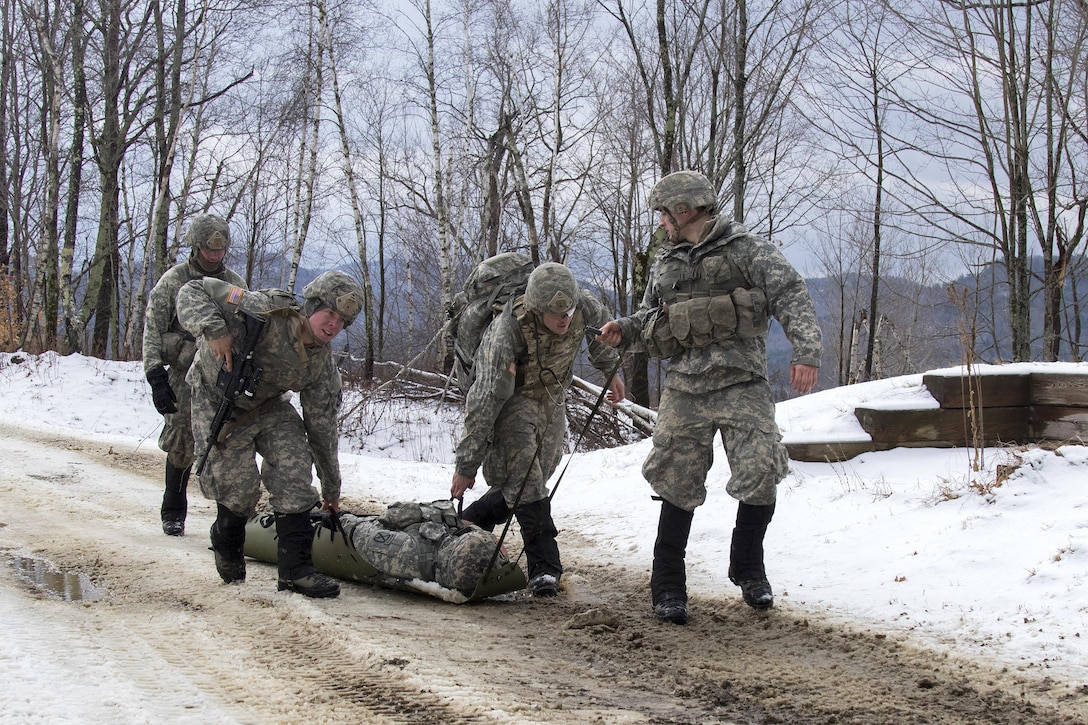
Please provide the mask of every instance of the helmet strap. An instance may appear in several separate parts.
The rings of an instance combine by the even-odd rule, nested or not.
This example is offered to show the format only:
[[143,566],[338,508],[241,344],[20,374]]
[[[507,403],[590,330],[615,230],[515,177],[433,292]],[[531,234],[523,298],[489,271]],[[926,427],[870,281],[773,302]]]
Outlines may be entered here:
[[[692,210],[698,212],[689,216],[685,222],[681,225],[671,211],[672,210],[664,209],[669,218],[675,231],[677,239],[676,244],[685,241],[689,241],[683,236],[683,232],[692,225],[697,223],[702,225],[707,217],[710,216],[705,209],[700,207]],[[690,240],[693,244],[697,240]]]

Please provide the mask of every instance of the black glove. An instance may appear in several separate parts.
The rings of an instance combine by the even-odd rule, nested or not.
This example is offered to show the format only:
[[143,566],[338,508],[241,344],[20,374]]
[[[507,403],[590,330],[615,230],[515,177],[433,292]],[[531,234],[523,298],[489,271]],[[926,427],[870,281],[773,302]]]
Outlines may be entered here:
[[163,366],[158,365],[147,372],[146,378],[151,386],[154,406],[159,413],[164,415],[177,412],[176,402],[177,398],[175,393],[169,384],[167,372]]

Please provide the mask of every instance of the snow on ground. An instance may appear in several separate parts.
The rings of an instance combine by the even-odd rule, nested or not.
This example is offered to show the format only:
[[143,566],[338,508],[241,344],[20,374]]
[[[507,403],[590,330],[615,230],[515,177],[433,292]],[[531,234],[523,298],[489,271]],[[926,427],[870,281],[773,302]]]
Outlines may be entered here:
[[[907,632],[939,647],[1025,669],[1043,669],[1068,682],[1088,683],[1088,448],[1069,445],[1053,449],[903,449],[865,454],[841,463],[792,462],[766,542],[768,571],[779,600],[798,610],[808,608],[879,631]],[[155,448],[160,424],[138,362],[110,362],[79,356],[17,354],[0,356],[0,423],[53,431],[66,429],[125,441],[135,449]],[[460,432],[456,416],[428,404],[387,404],[358,411],[360,433],[341,441],[345,496],[381,501],[434,500],[448,496],[453,449]],[[645,441],[620,448],[573,455],[553,503],[558,528],[598,541],[601,559],[649,572],[658,507],[639,471],[651,444]],[[852,415],[854,406],[934,407],[919,374],[819,392],[779,404],[777,418],[787,440],[863,440],[867,437]],[[693,597],[737,593],[726,577],[729,538],[736,505],[724,491],[729,470],[720,447],[709,478],[707,503],[696,512],[688,551],[689,589]],[[11,687],[26,679],[19,674],[40,663],[38,653],[0,647],[0,677]],[[1088,373],[1086,364],[1020,365],[1018,369]],[[483,494],[482,480],[467,498]],[[21,631],[36,623],[22,621]]]

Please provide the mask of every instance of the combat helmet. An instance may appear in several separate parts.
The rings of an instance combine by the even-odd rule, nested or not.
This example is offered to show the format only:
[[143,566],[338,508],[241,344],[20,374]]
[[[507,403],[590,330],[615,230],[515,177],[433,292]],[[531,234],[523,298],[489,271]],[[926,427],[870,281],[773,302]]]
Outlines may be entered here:
[[192,247],[194,252],[199,249],[214,251],[225,251],[229,247],[230,239],[228,224],[220,216],[210,213],[197,215],[192,221],[183,239],[183,244]]
[[576,306],[579,293],[577,284],[571,272],[562,264],[550,262],[537,267],[531,274],[528,280],[525,295],[526,306],[537,311],[563,315],[569,312]]
[[329,308],[339,313],[343,320],[345,328],[352,324],[362,309],[363,297],[362,291],[358,284],[346,273],[336,270],[331,270],[323,273],[304,287],[302,294],[304,299],[303,314],[308,317],[320,309]]
[[664,210],[674,215],[683,213],[696,208],[706,208],[713,214],[717,206],[717,198],[713,187],[705,175],[694,171],[679,171],[668,175],[659,180],[652,190],[648,199],[650,208],[656,211]]

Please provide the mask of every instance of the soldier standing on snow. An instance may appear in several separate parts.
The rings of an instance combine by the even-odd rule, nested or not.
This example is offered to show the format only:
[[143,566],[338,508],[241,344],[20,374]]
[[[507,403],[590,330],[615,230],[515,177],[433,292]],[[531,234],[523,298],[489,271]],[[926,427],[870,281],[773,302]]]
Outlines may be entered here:
[[[585,324],[599,326],[610,319],[610,314],[594,296],[580,291],[570,271],[559,263],[546,263],[531,272],[524,295],[514,298],[486,330],[475,357],[476,378],[468,393],[463,434],[458,445],[450,495],[457,500],[473,485],[480,466],[491,490],[463,510],[463,519],[490,531],[508,518],[512,510],[520,525],[529,572],[529,589],[533,596],[556,596],[562,571],[547,482],[561,459],[567,427],[565,410],[566,392],[573,378],[573,363],[584,339],[588,339],[591,364],[608,376],[615,368],[617,353],[586,335]],[[610,400],[620,402],[626,394],[622,380],[617,376],[608,382]]]
[[804,280],[775,246],[724,215],[716,216],[717,194],[704,174],[684,170],[662,178],[648,197],[651,208],[660,213],[660,226],[668,238],[656,256],[640,311],[631,316],[605,324],[600,340],[613,346],[624,341],[642,345],[649,355],[669,359],[651,451],[641,471],[662,502],[651,577],[652,604],[659,620],[680,624],[687,623],[685,552],[694,510],[706,500],[706,477],[712,463],[714,435],[720,433],[732,472],[726,491],[739,501],[730,550],[729,578],[741,588],[745,603],[758,610],[773,607],[773,592],[765,574],[763,540],[775,509],[777,485],[787,474],[788,458],[775,422],[775,408],[767,378],[766,335],[770,316],[780,321],[793,347],[790,381],[795,392],[809,393],[817,382],[821,337],[813,304]]
[[[250,292],[214,279],[189,282],[178,294],[178,315],[184,328],[200,339],[196,360],[186,378],[193,390],[192,424],[199,455],[203,454],[221,396],[216,386],[220,369],[233,370],[246,334],[244,313],[266,320],[263,331],[254,351],[253,363],[261,372],[252,395],[238,396],[234,413],[209,451],[199,483],[204,496],[217,502],[217,517],[211,528],[211,542],[218,573],[227,584],[245,581],[244,541],[246,521],[255,511],[263,483],[275,514],[278,547],[278,589],[296,591],[310,597],[336,597],[340,591],[338,582],[315,571],[311,552],[313,532],[308,513],[322,500],[324,510],[337,511],[342,480],[338,460],[338,416],[341,400],[341,377],[328,344],[360,314],[363,297],[359,285],[344,272],[327,271],[303,288],[301,307],[290,293],[273,289]],[[289,391],[299,391],[302,415],[291,405]],[[312,483],[312,470],[315,466],[321,485],[320,498]],[[257,453],[264,459],[259,471],[256,465]]]
[[209,276],[244,289],[245,281],[222,263],[229,247],[229,230],[225,221],[215,214],[201,214],[192,220],[182,243],[191,247],[190,258],[166,271],[151,291],[146,308],[143,342],[143,362],[145,375],[152,389],[153,402],[157,411],[165,417],[158,444],[167,455],[165,467],[165,487],[160,512],[164,534],[182,537],[187,511],[187,486],[194,457],[194,444],[190,419],[191,396],[185,378],[196,350],[196,340],[180,326],[176,314],[176,296],[179,289],[189,281]]

